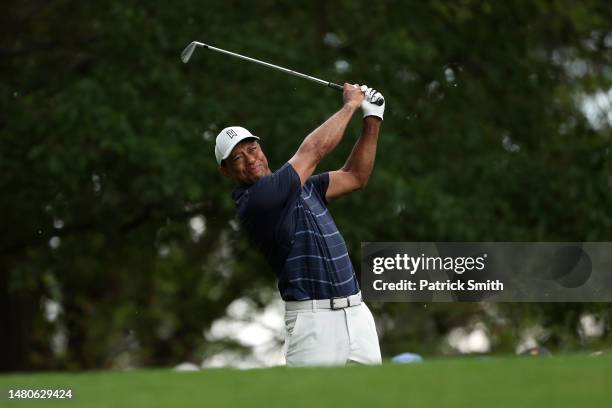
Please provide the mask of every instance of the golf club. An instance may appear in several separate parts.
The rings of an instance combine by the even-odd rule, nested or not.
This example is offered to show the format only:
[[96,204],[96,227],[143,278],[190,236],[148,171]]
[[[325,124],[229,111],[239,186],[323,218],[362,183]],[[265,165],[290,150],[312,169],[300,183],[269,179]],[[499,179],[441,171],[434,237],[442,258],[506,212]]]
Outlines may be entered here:
[[[181,59],[185,64],[189,61],[197,47],[201,47],[238,58],[271,68],[321,84],[342,92],[344,88],[340,85],[311,76],[292,70],[252,58],[205,44],[197,41],[193,41],[185,48],[181,54]],[[374,103],[380,106],[384,103],[384,99],[380,96]]]

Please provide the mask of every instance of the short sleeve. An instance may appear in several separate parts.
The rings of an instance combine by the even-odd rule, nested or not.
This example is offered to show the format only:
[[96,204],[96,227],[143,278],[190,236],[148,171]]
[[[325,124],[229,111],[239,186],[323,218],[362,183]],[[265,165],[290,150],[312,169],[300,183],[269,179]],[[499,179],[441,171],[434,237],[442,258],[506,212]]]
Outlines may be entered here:
[[301,185],[299,177],[291,165],[287,163],[278,170],[273,173],[258,180],[248,191],[248,212],[255,213],[273,213],[282,211],[289,203],[294,202],[299,196],[301,189]]
[[329,184],[329,173],[325,172],[311,176],[308,181],[313,183],[318,192],[320,196],[324,201],[327,205],[327,201],[325,197]]

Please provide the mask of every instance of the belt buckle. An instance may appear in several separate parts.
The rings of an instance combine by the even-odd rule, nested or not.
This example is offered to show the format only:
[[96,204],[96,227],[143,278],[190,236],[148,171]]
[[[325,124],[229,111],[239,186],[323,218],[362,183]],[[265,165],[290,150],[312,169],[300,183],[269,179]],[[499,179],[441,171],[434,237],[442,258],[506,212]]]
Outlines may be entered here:
[[[349,297],[335,297],[330,299],[330,306],[331,310],[336,310],[343,309],[349,307],[350,307],[350,301]],[[346,304],[338,306],[336,306],[338,300],[346,300]]]

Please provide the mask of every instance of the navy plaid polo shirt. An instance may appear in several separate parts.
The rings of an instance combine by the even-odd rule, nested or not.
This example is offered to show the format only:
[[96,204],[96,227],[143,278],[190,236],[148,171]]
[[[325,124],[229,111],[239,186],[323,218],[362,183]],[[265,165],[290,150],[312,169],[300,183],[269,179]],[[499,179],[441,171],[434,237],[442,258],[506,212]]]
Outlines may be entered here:
[[254,185],[237,187],[232,194],[237,207],[239,219],[252,240],[261,251],[277,276],[279,292],[285,301],[317,299],[325,299],[356,294],[359,288],[343,237],[338,230],[326,206],[325,194],[329,183],[329,173],[313,175],[302,187],[298,175],[290,164],[286,163],[277,171],[260,179]]

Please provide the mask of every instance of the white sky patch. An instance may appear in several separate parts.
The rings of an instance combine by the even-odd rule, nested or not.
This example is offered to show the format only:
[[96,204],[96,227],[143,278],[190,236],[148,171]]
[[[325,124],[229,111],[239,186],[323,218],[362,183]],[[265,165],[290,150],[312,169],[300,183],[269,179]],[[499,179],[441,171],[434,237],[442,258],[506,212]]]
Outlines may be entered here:
[[430,95],[436,91],[439,87],[439,83],[438,82],[434,80],[427,85],[427,90],[429,95]]
[[585,60],[581,59],[574,59],[569,61],[564,64],[565,72],[572,78],[579,78],[583,77],[588,74],[589,69],[589,65]]
[[189,372],[198,371],[199,367],[196,365],[192,363],[188,362],[184,362],[174,367],[174,371],[179,372]]
[[58,249],[61,244],[61,238],[57,236],[54,236],[50,238],[49,243],[49,247],[53,249]]
[[207,131],[204,131],[202,136],[205,141],[212,141],[214,136],[215,136],[213,132],[209,130],[205,130]]
[[335,69],[337,73],[342,74],[348,72],[350,69],[350,64],[345,60],[337,60],[335,63]]
[[56,356],[65,354],[67,350],[68,341],[68,337],[65,329],[59,328],[51,337],[50,342],[50,346],[52,351]]
[[53,222],[53,224],[54,228],[58,229],[62,229],[64,226],[64,221],[60,219],[55,218]]
[[456,328],[451,331],[448,336],[448,341],[449,345],[461,353],[485,353],[490,351],[491,347],[491,343],[484,324],[478,323],[472,328]]
[[202,363],[202,367],[223,367],[246,368],[263,367],[281,365],[285,363],[283,347],[278,345],[278,339],[284,337],[284,303],[279,299],[275,300],[262,311],[256,312],[251,301],[247,299],[242,298],[234,301],[229,305],[226,311],[226,316],[215,321],[205,335],[207,341],[217,341],[225,339],[230,339],[238,342],[242,345],[251,349],[251,353],[246,357],[242,354],[233,352],[223,352],[207,358]]
[[47,321],[54,324],[55,330],[49,338],[49,342],[51,350],[55,356],[64,354],[67,349],[67,343],[68,339],[65,327],[60,322],[58,325],[58,317],[63,313],[63,308],[60,302],[50,299],[44,298],[42,302],[44,316]]
[[94,192],[98,193],[101,189],[101,181],[100,176],[96,174],[92,174],[92,178],[93,188]]
[[585,314],[580,317],[580,333],[585,337],[589,337],[591,338],[596,337],[600,337],[603,335],[605,326],[603,319],[597,319],[596,315],[590,314]]
[[205,232],[206,228],[205,218],[201,215],[193,216],[189,221],[190,233],[192,241],[198,242]]
[[447,82],[454,82],[455,80],[455,74],[452,68],[448,67],[444,70],[444,72]]
[[229,224],[233,231],[239,231],[240,229],[240,225],[238,221],[234,219],[231,219],[229,222]]
[[227,316],[234,319],[245,319],[253,314],[254,304],[248,299],[244,298],[240,298],[235,300],[227,307],[226,312]]
[[338,35],[332,32],[328,33],[326,33],[323,39],[323,43],[328,46],[336,48],[342,45],[342,41]]
[[598,91],[597,93],[590,95],[585,95],[581,97],[581,106],[583,111],[592,127],[599,130],[607,126],[612,126],[612,88],[607,91]]
[[43,301],[44,311],[45,317],[48,322],[52,322],[56,321],[62,311],[62,307],[60,303],[51,299],[46,299]]
[[521,338],[517,345],[516,350],[516,354],[520,354],[532,348],[539,346],[539,343],[546,340],[548,336],[548,332],[540,326],[535,326],[524,329],[521,334]]
[[520,151],[520,147],[518,144],[514,143],[512,139],[508,134],[504,134],[502,138],[502,145],[505,150],[511,153],[516,153]]
[[165,258],[169,256],[171,251],[170,252],[170,247],[166,245],[161,245],[158,250],[158,256],[162,257],[160,258]]
[[551,59],[554,64],[562,67],[568,77],[575,79],[583,77],[589,73],[589,65],[586,60],[576,57],[575,51],[571,49],[560,49],[558,50],[554,50],[551,55]]

